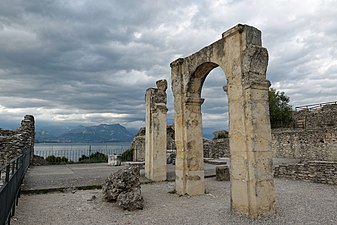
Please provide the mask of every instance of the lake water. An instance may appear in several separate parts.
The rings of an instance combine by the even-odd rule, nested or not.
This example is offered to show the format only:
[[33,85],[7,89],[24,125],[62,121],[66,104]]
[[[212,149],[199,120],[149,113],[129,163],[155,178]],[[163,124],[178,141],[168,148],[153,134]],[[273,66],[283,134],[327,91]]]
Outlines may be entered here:
[[91,154],[98,152],[105,154],[105,155],[120,154],[129,149],[131,142],[117,142],[115,143],[36,143],[34,147],[34,154],[45,158],[51,155],[58,156],[62,157],[63,156],[75,162],[77,162],[79,158],[83,155],[89,156]]

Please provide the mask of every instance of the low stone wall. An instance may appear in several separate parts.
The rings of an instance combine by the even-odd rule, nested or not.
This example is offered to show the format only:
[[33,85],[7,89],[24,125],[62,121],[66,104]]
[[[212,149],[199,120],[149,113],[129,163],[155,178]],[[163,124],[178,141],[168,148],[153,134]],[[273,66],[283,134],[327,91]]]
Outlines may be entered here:
[[[133,150],[133,161],[144,161],[145,159],[145,127],[144,127],[139,130],[139,131],[135,136],[129,148]],[[169,125],[168,127],[167,125],[167,149],[170,150],[175,150],[176,148],[174,139],[175,137],[175,133],[173,125]]]
[[[337,127],[326,127],[324,128],[314,129],[292,128],[288,128],[272,129],[272,149],[274,158],[282,158],[299,159],[309,161],[313,161],[317,160],[324,161],[337,161]],[[224,132],[219,132],[215,133],[216,137],[225,137],[212,140],[205,139],[203,140],[204,146],[204,157],[209,158],[230,157],[228,133]],[[139,135],[136,136],[131,146],[134,152],[134,161],[143,161],[145,156],[145,129],[139,132]],[[167,149],[175,149],[174,136],[174,130],[172,126],[168,131],[167,135],[168,139]]]
[[272,144],[273,156],[276,158],[289,158],[307,160],[335,161],[337,161],[337,128],[327,128],[323,129],[310,130],[302,129],[272,129]]
[[[230,153],[229,152],[229,140],[228,138],[225,138],[221,139],[211,140],[205,139],[203,140],[204,156],[204,158],[212,158],[229,157]],[[145,157],[145,136],[136,136],[131,144],[130,149],[133,149],[133,161],[144,161]],[[174,141],[171,141],[173,148],[168,144],[168,150],[175,150],[175,146]]]
[[230,156],[229,145],[229,139],[227,138],[220,138],[218,139],[211,140],[205,139],[203,141],[203,146],[204,154],[204,158],[213,158],[228,157]]
[[0,165],[4,165],[9,161],[22,153],[22,150],[26,147],[33,148],[35,139],[35,126],[34,117],[30,115],[26,115],[21,122],[21,127],[15,130],[6,130],[0,129]]
[[274,168],[274,177],[308,181],[317,183],[332,184],[337,184],[337,162],[319,161],[307,161],[309,162],[294,164],[296,165],[279,165]]
[[144,161],[145,159],[145,136],[136,136],[131,144],[130,149],[132,149],[133,153],[133,161]]

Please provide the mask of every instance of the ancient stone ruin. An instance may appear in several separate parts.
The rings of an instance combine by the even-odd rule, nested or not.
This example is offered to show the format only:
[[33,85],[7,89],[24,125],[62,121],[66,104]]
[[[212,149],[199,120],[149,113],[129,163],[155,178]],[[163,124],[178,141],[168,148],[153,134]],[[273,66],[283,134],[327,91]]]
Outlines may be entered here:
[[266,78],[266,72],[268,61],[268,51],[262,47],[261,32],[256,28],[245,25],[237,25],[223,34],[221,39],[186,58],[181,58],[171,63],[172,90],[174,97],[175,129],[175,138],[177,150],[176,169],[176,190],[178,194],[198,195],[205,193],[204,178],[202,124],[201,105],[204,101],[201,97],[201,91],[204,81],[211,70],[219,66],[226,73],[227,83],[225,89],[228,95],[229,113],[229,128],[231,159],[230,177],[231,183],[231,206],[233,211],[252,216],[269,214],[274,211],[275,195],[272,168],[271,133],[268,109],[268,90],[270,83]]
[[310,105],[303,107],[296,107],[303,109],[293,114],[294,123],[294,127],[290,128],[276,129],[272,130],[272,147],[274,157],[281,158],[288,158],[301,160],[301,163],[280,165],[274,168],[274,175],[275,177],[329,184],[337,184],[337,123],[335,122],[337,118],[337,102],[323,103]]
[[145,127],[142,127],[135,136],[132,142],[131,141],[130,150],[134,151],[133,152],[133,161],[144,161],[145,159]]
[[[294,126],[286,128],[275,128],[271,130],[272,138],[272,150],[274,158],[282,158],[297,159],[305,161],[337,161],[337,123],[334,123],[334,118],[337,118],[337,104],[325,105],[322,107],[311,110],[302,110],[294,113]],[[203,152],[204,158],[211,158],[228,157],[230,156],[228,131],[215,131],[213,140],[203,139]],[[145,143],[145,127],[135,137],[131,147],[134,151],[134,161],[144,161]],[[167,131],[167,149],[175,149],[174,130],[173,126],[168,126]]]
[[281,158],[290,158],[308,161],[337,161],[337,122],[335,122],[337,118],[337,107],[336,103],[331,105],[326,105],[310,110],[306,109],[296,112],[293,117],[294,117],[295,126],[292,128],[273,129],[272,134],[272,148],[274,157]]
[[295,108],[300,111],[295,112],[293,116],[293,117],[295,124],[294,124],[296,128],[303,128],[307,130],[315,130],[324,128],[328,128],[337,127],[337,102],[332,102],[330,103],[325,103],[315,104],[307,106],[297,107]]
[[149,179],[155,181],[161,181],[166,180],[167,173],[166,162],[166,148],[167,143],[166,138],[166,115],[167,111],[166,104],[167,98],[166,94],[167,86],[167,80],[159,80],[155,83],[157,84],[157,88],[151,88],[147,89],[145,97],[146,101],[146,121],[145,154],[145,176]]
[[140,171],[139,167],[130,167],[119,170],[112,174],[106,179],[105,183],[102,188],[103,192],[103,196],[106,201],[112,202],[116,202],[123,208],[129,210],[143,209],[143,205],[144,203],[143,198],[141,194],[141,187],[139,178],[140,176]]
[[[220,136],[215,135],[214,139],[212,140],[204,138],[203,141],[203,146],[204,158],[212,158],[229,157],[229,140],[228,136],[224,135]],[[135,136],[130,146],[133,152],[133,161],[145,161],[145,126],[139,130],[139,131]],[[175,143],[175,131],[173,125],[168,125],[166,132],[167,146],[166,144],[167,153],[175,152],[176,148]],[[220,132],[225,133],[225,130]]]
[[30,115],[26,115],[21,122],[21,127],[15,130],[8,130],[0,129],[0,166],[5,164],[16,157],[22,154],[24,149],[28,148],[33,150],[35,139],[35,126],[34,117]]
[[337,185],[337,161],[308,161],[294,164],[286,165],[280,165],[274,168],[274,176],[279,178],[283,178],[296,180],[300,180],[318,183],[328,184],[332,184]]

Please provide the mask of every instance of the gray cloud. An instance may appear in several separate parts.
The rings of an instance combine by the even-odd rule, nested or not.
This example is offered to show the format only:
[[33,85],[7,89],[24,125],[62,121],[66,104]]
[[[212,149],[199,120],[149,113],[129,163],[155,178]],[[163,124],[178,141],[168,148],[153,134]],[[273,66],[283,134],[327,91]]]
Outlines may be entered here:
[[[228,0],[218,1],[136,1],[132,0],[118,1],[100,1],[80,0],[74,1],[2,0],[0,4],[0,115],[2,121],[19,120],[26,114],[34,114],[37,120],[46,121],[68,121],[84,123],[120,123],[133,127],[144,125],[144,95],[147,88],[155,86],[155,80],[166,78],[170,84],[170,70],[169,63],[179,57],[187,56],[220,38],[222,32],[239,23],[245,23],[258,27],[263,33],[263,43],[269,52],[270,58],[267,76],[275,87],[289,95],[293,106],[318,102],[336,100],[337,70],[337,23],[335,19],[337,9],[335,1],[324,0],[320,1],[232,1]],[[228,126],[227,97],[222,88],[226,81],[225,75],[218,69],[211,73],[205,82],[202,95],[206,99],[203,108],[203,126],[218,129]],[[173,122],[173,94],[168,90],[168,121]]]

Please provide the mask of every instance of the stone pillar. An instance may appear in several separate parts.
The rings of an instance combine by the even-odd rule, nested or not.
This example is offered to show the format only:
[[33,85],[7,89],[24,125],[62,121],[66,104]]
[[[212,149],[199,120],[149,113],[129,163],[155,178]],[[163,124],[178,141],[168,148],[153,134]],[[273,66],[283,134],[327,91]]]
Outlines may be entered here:
[[232,210],[244,214],[254,217],[271,214],[274,212],[275,198],[275,194],[272,167],[271,134],[271,130],[269,117],[268,90],[271,83],[265,77],[268,61],[268,53],[266,49],[256,45],[248,45],[243,52],[242,59],[242,79],[232,79],[228,84],[228,99],[230,123],[229,126],[231,161],[231,206]]
[[156,82],[157,88],[151,88],[147,89],[145,97],[146,101],[146,124],[145,147],[145,176],[149,179],[155,181],[161,181],[166,180],[167,176],[166,155],[167,146],[166,139],[166,115],[167,111],[166,104],[166,98],[167,80],[159,80]]
[[[204,100],[200,98],[194,98],[190,97],[185,99],[184,111],[182,111],[182,115],[178,114],[175,115],[175,125],[181,129],[175,129],[178,131],[182,130],[183,133],[178,132],[176,135],[177,154],[176,165],[176,192],[181,195],[187,194],[192,195],[200,195],[205,193],[204,178],[203,146],[202,129],[202,121],[201,106]],[[182,123],[179,119],[181,116],[185,121]]]
[[[230,171],[231,177],[231,207],[233,211],[241,213],[255,217],[259,215],[269,214],[274,211],[275,197],[274,185],[272,171],[271,133],[270,128],[270,124],[268,114],[268,107],[267,103],[269,82],[259,85],[255,84],[247,85],[243,90],[243,95],[236,89],[229,88],[229,100],[230,108],[229,113],[231,117],[231,121],[238,121],[235,123],[230,123],[230,137],[231,167]],[[243,97],[249,104],[242,104]]]

